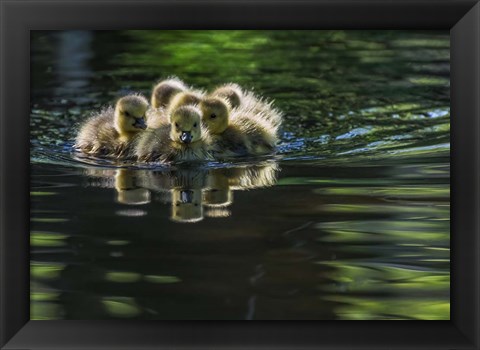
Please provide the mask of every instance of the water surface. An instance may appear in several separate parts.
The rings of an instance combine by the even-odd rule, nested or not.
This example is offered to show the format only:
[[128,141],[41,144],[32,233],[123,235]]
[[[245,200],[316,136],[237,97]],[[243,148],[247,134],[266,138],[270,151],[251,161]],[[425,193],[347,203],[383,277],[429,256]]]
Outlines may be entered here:
[[[325,320],[414,319],[449,319],[450,275],[450,171],[449,32],[349,31],[172,31],[68,32],[32,32],[31,155],[31,319],[316,319]],[[229,162],[167,167],[153,164],[136,164],[82,156],[71,149],[79,123],[96,110],[133,90],[148,95],[155,80],[175,74],[190,84],[208,89],[232,80],[271,99],[286,114],[277,155]]]

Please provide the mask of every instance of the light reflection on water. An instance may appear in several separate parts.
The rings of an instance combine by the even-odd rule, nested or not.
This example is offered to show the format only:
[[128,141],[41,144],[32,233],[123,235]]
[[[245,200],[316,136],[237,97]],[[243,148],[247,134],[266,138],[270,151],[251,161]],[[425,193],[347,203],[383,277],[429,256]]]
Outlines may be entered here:
[[[156,32],[90,32],[41,33],[33,36],[31,136],[32,181],[31,266],[31,319],[99,319],[122,318],[155,319],[449,319],[450,252],[449,233],[450,200],[449,185],[449,33],[417,32],[288,32],[284,31]],[[176,74],[190,83],[208,88],[231,79],[274,99],[286,116],[278,152],[274,157],[171,167],[89,158],[72,152],[71,145],[79,122],[92,111],[132,88],[148,94],[153,82],[161,76]]]

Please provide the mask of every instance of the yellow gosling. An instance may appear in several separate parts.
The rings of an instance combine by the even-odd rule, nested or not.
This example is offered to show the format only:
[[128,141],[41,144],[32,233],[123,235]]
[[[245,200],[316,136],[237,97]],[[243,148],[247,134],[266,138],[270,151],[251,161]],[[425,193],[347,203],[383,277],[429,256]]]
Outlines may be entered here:
[[191,161],[212,160],[213,158],[211,154],[212,148],[211,138],[207,129],[202,126],[201,119],[201,112],[198,108],[191,106],[183,106],[173,111],[171,115],[169,124],[164,125],[156,129],[148,130],[141,136],[136,144],[134,153],[138,160],[143,161],[156,161],[164,163],[174,162]]
[[174,96],[179,93],[188,90],[188,88],[185,83],[176,77],[174,77],[161,81],[155,85],[152,91],[151,100],[151,104],[153,108],[166,108]]
[[212,97],[219,97],[224,99],[228,101],[231,107],[232,108],[236,108],[241,105],[243,96],[243,92],[240,86],[234,83],[229,83],[220,86],[215,89],[211,94]]
[[278,129],[281,125],[283,116],[280,111],[273,106],[273,101],[269,101],[257,95],[251,91],[244,91],[238,84],[232,83],[227,83],[216,88],[210,95],[214,97],[218,97],[226,99],[229,103],[232,109],[241,108],[254,111],[255,118],[261,118],[266,122],[271,123],[270,128]]
[[114,108],[110,107],[89,118],[81,128],[76,138],[75,147],[83,152],[88,154],[117,157],[127,154],[134,143],[139,134],[146,129],[146,113],[148,109],[148,102],[143,96],[137,95],[129,95],[119,99]]
[[244,155],[261,155],[271,153],[275,150],[275,146],[277,142],[277,128],[275,128],[263,118],[255,111],[251,109],[237,108],[230,110],[228,102],[220,98],[214,97],[210,97],[202,100],[199,105],[202,112],[202,120],[212,135],[213,141],[216,147],[216,151],[215,155],[220,158],[225,158]]
[[245,156],[249,154],[248,140],[246,135],[242,126],[237,123],[231,121],[230,116],[230,107],[227,101],[217,97],[209,97],[202,100],[199,105],[202,112],[202,120],[212,136],[212,140],[216,148],[215,157],[224,158],[239,156]]
[[175,110],[183,106],[194,105],[198,105],[205,95],[202,91],[191,90],[193,91],[186,91],[176,94],[171,101],[167,109],[167,113],[170,114]]

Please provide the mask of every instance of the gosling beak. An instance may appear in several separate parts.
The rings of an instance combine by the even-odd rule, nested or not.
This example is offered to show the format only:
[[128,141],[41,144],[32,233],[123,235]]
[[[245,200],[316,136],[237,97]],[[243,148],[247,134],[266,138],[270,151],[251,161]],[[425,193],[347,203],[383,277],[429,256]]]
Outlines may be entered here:
[[193,138],[191,133],[189,132],[182,132],[181,137],[180,135],[180,140],[184,143],[188,144],[191,143],[192,139]]
[[182,203],[192,203],[193,199],[193,191],[189,190],[182,190],[180,194],[180,199]]
[[147,127],[146,123],[145,125],[145,120],[142,118],[135,118],[135,123],[132,125],[136,128],[142,129],[146,129]]

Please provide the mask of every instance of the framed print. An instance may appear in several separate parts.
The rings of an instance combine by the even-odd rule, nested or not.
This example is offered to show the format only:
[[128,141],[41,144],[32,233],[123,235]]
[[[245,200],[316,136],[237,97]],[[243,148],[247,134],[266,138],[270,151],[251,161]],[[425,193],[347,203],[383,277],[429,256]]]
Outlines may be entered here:
[[1,1],[1,243],[0,345],[2,349],[221,348],[376,348],[479,349],[479,233],[478,228],[480,81],[480,4],[475,1],[273,1],[5,1]]

